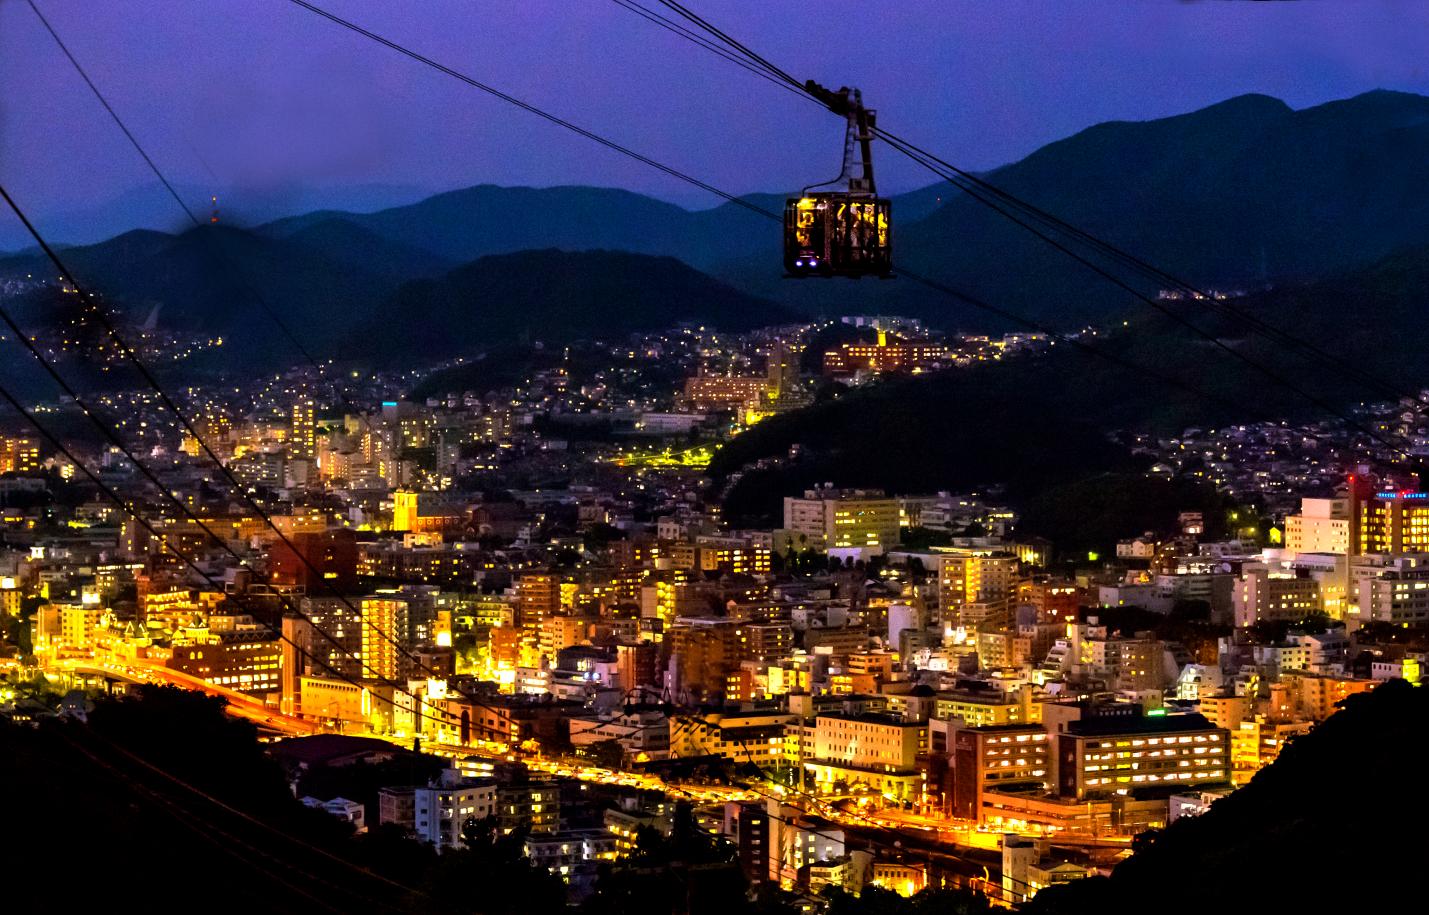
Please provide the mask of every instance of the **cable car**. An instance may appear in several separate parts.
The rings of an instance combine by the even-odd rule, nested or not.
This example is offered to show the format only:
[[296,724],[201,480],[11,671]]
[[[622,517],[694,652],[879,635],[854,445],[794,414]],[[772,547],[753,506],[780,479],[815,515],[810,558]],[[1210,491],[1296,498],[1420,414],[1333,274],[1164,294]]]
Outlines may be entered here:
[[891,201],[876,195],[871,149],[876,112],[863,108],[860,90],[844,87],[834,93],[810,81],[807,87],[834,111],[847,117],[842,173],[832,181],[806,187],[799,197],[786,200],[784,264],[787,277],[891,277]]

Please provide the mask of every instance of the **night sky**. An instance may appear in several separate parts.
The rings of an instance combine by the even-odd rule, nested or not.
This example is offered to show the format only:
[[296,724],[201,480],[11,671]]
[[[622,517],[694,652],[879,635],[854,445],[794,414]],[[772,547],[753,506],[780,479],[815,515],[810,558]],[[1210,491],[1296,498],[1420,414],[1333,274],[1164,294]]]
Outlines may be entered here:
[[[1152,118],[1190,110],[1243,92],[1264,92],[1301,107],[1379,87],[1429,93],[1423,41],[1429,30],[1429,4],[1416,2],[1189,3],[1033,2],[701,0],[692,6],[798,76],[860,86],[887,126],[965,167],[990,168],[1100,120]],[[162,167],[187,188],[397,185],[416,193],[481,183],[618,185],[697,207],[718,201],[457,83],[281,0],[37,0]],[[733,192],[789,189],[836,172],[841,127],[833,117],[604,0],[327,0],[329,8],[468,73]],[[44,222],[47,215],[148,191],[149,173],[65,61],[24,0],[0,0],[0,179]],[[912,166],[885,159],[880,165],[885,191],[929,183]],[[7,223],[0,244],[14,239]]]

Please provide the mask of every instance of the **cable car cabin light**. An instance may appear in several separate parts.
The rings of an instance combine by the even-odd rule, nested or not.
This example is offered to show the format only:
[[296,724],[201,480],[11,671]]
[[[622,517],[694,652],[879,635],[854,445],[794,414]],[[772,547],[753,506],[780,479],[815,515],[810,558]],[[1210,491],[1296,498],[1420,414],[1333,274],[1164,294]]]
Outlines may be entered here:
[[842,276],[856,278],[866,275],[889,277],[892,271],[891,244],[891,201],[876,195],[871,149],[876,113],[863,107],[860,91],[844,87],[834,93],[811,81],[805,89],[847,120],[841,175],[833,181],[805,188],[799,197],[788,199],[785,210],[784,264],[786,275],[794,278]]
[[785,206],[785,271],[792,277],[823,276],[888,276],[891,272],[891,204],[887,198],[823,192],[790,199]]

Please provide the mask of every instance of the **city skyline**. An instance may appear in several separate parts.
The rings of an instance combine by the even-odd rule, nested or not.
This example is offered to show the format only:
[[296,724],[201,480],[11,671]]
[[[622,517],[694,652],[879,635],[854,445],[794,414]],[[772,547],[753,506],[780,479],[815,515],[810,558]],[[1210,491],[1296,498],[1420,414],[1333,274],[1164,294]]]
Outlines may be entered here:
[[[594,4],[123,4],[94,11],[43,0],[50,29],[24,33],[60,57],[0,56],[7,134],[0,141],[0,195],[26,249],[0,255],[0,805],[9,819],[7,901],[28,909],[453,912],[474,915],[1064,915],[1087,912],[1386,911],[1422,861],[1419,744],[1429,713],[1429,104],[1412,49],[1425,11],[1389,4],[899,5],[860,25],[866,9],[633,0]],[[91,132],[59,87],[89,74],[96,127],[128,136],[65,153]],[[9,102],[14,73],[46,74],[25,98],[52,108],[40,130]],[[254,191],[205,195],[178,149]],[[866,96],[790,77],[833,59]],[[29,0],[0,7],[0,44],[39,21]],[[69,229],[111,235],[115,219],[175,225],[70,246]],[[187,213],[158,217],[137,161]],[[976,43],[976,78],[949,87],[937,80]],[[387,209],[427,183],[493,181]],[[508,187],[550,175],[633,187]],[[959,168],[1026,150],[1038,151],[988,177]],[[654,10],[705,48],[647,33]],[[351,207],[244,225],[338,199]],[[802,191],[740,198],[765,178]],[[983,122],[975,135],[947,127],[961,112]],[[129,186],[108,212],[96,189]]]

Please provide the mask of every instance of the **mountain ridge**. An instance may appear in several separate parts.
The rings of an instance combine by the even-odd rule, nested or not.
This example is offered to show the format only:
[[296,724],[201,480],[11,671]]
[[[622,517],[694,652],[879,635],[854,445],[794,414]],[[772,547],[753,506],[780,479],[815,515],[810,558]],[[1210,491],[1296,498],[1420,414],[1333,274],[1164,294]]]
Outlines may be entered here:
[[[1375,262],[1389,253],[1429,242],[1429,96],[1382,90],[1299,109],[1254,92],[1172,117],[1096,124],[985,174],[995,184],[1203,288],[1258,288],[1271,283],[1294,286]],[[313,316],[311,350],[342,342],[334,333],[345,318],[374,308],[406,281],[435,276],[486,255],[543,249],[623,251],[676,258],[742,292],[806,314],[897,313],[923,318],[936,327],[981,332],[1014,330],[999,320],[909,283],[789,282],[779,268],[780,226],[732,202],[696,211],[622,189],[575,186],[506,188],[486,183],[371,212],[324,208],[244,229],[222,223],[174,234],[140,228],[96,244],[65,248],[83,282],[140,302],[163,301],[165,319],[221,332],[254,298],[220,281],[231,268],[218,268],[193,240],[221,236],[225,250],[253,254],[259,262],[236,267],[274,308]],[[894,196],[894,262],[1041,323],[1069,329],[1140,313],[1136,300],[944,183]],[[53,272],[36,251],[0,256],[0,278]],[[774,212],[783,196],[754,193],[743,199]],[[1148,296],[1158,292],[1154,285],[1133,277],[1132,284]]]
[[[399,287],[366,324],[361,324],[347,340],[350,350],[369,349],[369,357],[394,364],[420,356],[433,361],[530,336],[548,342],[566,342],[578,339],[617,339],[630,333],[664,329],[688,320],[737,332],[799,319],[777,305],[745,294],[672,257],[603,250],[575,251],[551,248],[483,256],[440,277],[412,281]],[[388,315],[403,314],[403,333],[394,336]]]

